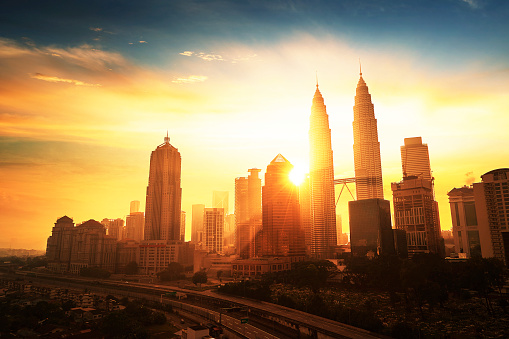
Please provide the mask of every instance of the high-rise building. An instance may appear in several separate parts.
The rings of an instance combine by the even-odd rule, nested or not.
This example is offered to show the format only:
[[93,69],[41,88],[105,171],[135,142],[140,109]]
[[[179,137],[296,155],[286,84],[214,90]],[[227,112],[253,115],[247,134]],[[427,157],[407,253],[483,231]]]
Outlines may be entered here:
[[66,216],[63,216],[56,221],[52,230],[52,235],[48,238],[47,243],[46,257],[48,261],[48,269],[57,272],[67,272],[70,267],[70,263],[72,243],[72,236],[74,227],[74,223],[72,219]]
[[395,253],[390,211],[390,203],[388,200],[373,198],[375,199],[366,199],[353,201],[349,201],[349,212],[350,234],[351,251],[353,256],[364,256],[369,254],[370,252],[374,255],[393,254]]
[[235,240],[237,252],[241,258],[245,259],[255,256],[256,248],[255,244],[256,238],[256,234],[260,231],[262,223],[261,182],[259,175],[260,169],[248,169],[249,173],[248,177],[240,177],[235,179]]
[[488,172],[481,176],[482,182],[473,184],[474,197],[475,201],[475,208],[478,224],[480,242],[482,257],[494,257],[499,259],[507,264],[509,263],[509,168],[500,168]]
[[258,234],[260,253],[263,256],[305,256],[304,233],[300,223],[300,209],[298,191],[298,187],[291,182],[288,175],[294,166],[280,154],[278,154],[267,167],[265,175],[265,184],[262,189],[262,231]]
[[140,201],[134,200],[136,201],[131,201],[130,206],[130,214],[139,212],[140,206]]
[[353,127],[354,145],[353,144],[354,154],[356,188],[357,200],[377,198],[383,199],[383,189],[382,174],[380,152],[380,144],[378,140],[377,123],[374,112],[374,108],[368,88],[360,72],[360,78],[357,85],[355,98]]
[[213,191],[212,206],[214,208],[223,208],[225,213],[225,216],[229,214],[229,192],[227,191]]
[[476,205],[474,197],[474,191],[473,187],[464,186],[460,188],[455,188],[448,192],[452,221],[452,234],[453,236],[455,249],[457,253],[465,253],[466,257],[470,258],[472,256],[481,255],[481,249],[478,225],[476,211]]
[[124,220],[120,218],[114,219],[110,219],[104,218],[101,222],[102,225],[106,228],[107,234],[117,240],[121,240],[125,237],[124,230]]
[[401,146],[401,153],[403,176],[414,176],[428,180],[432,180],[432,176],[430,166],[430,162],[428,148],[427,144],[423,144],[421,137],[404,138],[404,146]]
[[186,213],[185,211],[181,211],[180,228],[180,241],[184,242],[185,240],[186,219]]
[[325,104],[317,84],[311,108],[309,138],[310,144],[310,192],[311,214],[311,253],[314,257],[324,259],[332,256],[333,250],[337,244],[336,223],[334,181],[333,154],[331,144],[331,133]]
[[160,240],[171,241],[180,239],[181,198],[182,190],[180,186],[181,178],[181,156],[177,149],[170,144],[170,138],[166,136],[163,144],[159,145],[151,154],[149,179],[146,198],[145,229],[144,235],[146,240]]
[[402,182],[392,183],[391,188],[393,192],[393,197],[395,228],[406,231],[408,253],[410,257],[418,253],[434,253],[441,254],[441,233],[438,212],[438,204],[434,199],[433,186],[432,181],[414,176],[409,177],[404,177]]
[[205,208],[204,215],[204,234],[205,249],[209,252],[221,254],[223,253],[224,217],[224,208]]
[[311,256],[312,240],[312,223],[311,200],[311,193],[310,180],[309,175],[306,175],[303,181],[299,186],[299,194],[300,212],[301,226],[304,232],[304,240],[306,252],[306,256]]
[[205,205],[201,204],[195,204],[193,205],[192,206],[192,227],[191,242],[196,243],[194,244],[202,243],[203,241],[202,236],[203,238],[203,221]]
[[131,214],[127,215],[126,220],[126,238],[134,240],[138,242],[142,241],[144,238],[143,234],[144,230],[145,218],[143,212],[131,212]]

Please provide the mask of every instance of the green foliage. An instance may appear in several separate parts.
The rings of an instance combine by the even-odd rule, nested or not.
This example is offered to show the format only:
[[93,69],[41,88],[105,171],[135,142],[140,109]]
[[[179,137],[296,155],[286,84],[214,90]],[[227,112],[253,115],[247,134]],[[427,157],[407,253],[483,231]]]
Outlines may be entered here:
[[203,270],[200,270],[193,275],[192,281],[195,285],[200,284],[207,283],[207,272]]
[[162,281],[172,281],[174,280],[185,279],[184,268],[180,263],[175,262],[171,262],[165,270],[157,273],[158,278]]
[[95,267],[85,267],[80,270],[80,274],[81,276],[97,278],[106,279],[110,277],[111,273],[107,270],[101,268]]

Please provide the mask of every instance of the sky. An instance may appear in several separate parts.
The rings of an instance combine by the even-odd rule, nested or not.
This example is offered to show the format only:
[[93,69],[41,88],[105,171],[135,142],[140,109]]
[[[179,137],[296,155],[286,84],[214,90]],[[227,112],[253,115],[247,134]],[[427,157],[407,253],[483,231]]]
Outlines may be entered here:
[[[230,212],[234,204],[234,178],[248,175],[248,168],[261,168],[263,175],[269,163],[279,152],[300,170],[308,168],[308,134],[310,109],[317,77],[329,116],[336,178],[354,177],[352,119],[355,90],[359,76],[359,61],[375,107],[381,151],[385,198],[391,200],[390,184],[402,179],[400,151],[404,138],[420,136],[428,146],[443,231],[452,228],[447,193],[453,188],[480,181],[480,176],[490,170],[509,166],[509,2],[501,0],[293,0],[77,1],[4,0],[0,6],[0,235],[0,247],[44,249],[53,224],[65,214],[78,223],[89,219],[124,218],[129,212],[129,202],[138,199],[144,209],[150,154],[169,132],[170,142],[182,153],[182,209],[187,212],[187,240],[190,236],[192,204],[212,205],[212,191],[230,191]],[[345,188],[336,208],[343,218],[343,232],[348,232],[348,201],[352,199]]]

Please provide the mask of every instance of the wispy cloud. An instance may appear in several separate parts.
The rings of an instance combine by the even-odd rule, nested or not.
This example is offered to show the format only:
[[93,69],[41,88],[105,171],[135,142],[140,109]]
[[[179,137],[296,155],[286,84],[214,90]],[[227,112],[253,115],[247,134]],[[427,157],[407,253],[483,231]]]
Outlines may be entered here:
[[30,74],[30,77],[35,79],[42,80],[50,82],[58,82],[67,83],[79,86],[83,86],[96,87],[103,86],[100,84],[93,84],[84,82],[79,80],[71,79],[60,78],[55,76],[50,76],[39,73],[34,73],[36,74]]
[[183,84],[195,83],[199,82],[203,82],[209,78],[207,76],[203,76],[191,75],[190,77],[184,78],[180,77],[175,80],[171,81],[174,83]]
[[127,43],[130,45],[139,44],[147,44],[148,42],[143,40],[139,40],[141,41],[131,42]]
[[246,55],[248,56],[232,57],[228,57],[218,54],[199,52],[189,51],[185,51],[178,54],[189,57],[194,56],[203,60],[208,61],[223,61],[227,62],[236,63],[246,61],[258,56],[256,54]]
[[470,8],[474,9],[478,9],[480,6],[480,5],[477,0],[460,0],[468,4]]
[[90,27],[89,29],[96,32],[101,32],[103,29],[104,28],[96,27]]

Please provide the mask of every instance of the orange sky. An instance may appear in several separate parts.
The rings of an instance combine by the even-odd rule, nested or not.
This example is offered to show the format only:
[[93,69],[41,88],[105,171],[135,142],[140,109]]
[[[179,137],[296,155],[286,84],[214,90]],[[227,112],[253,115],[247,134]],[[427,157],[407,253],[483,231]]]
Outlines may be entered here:
[[[233,211],[235,177],[246,176],[249,168],[261,168],[263,174],[269,162],[280,152],[295,165],[306,166],[308,162],[308,133],[311,102],[314,91],[316,70],[330,120],[336,178],[353,177],[352,109],[358,76],[358,57],[362,58],[363,76],[371,93],[379,129],[385,197],[391,199],[390,182],[401,180],[400,147],[406,137],[420,136],[428,144],[443,229],[451,228],[447,191],[478,180],[486,171],[508,166],[509,117],[508,70],[493,60],[478,61],[445,68],[405,48],[370,49],[357,47],[339,38],[326,35],[320,38],[305,34],[295,34],[290,38],[272,45],[248,45],[237,43],[219,43],[207,54],[182,50],[171,57],[166,65],[149,66],[135,62],[121,54],[88,45],[67,48],[48,45],[25,44],[0,37],[0,247],[44,249],[54,221],[65,214],[76,222],[95,219],[126,217],[130,200],[140,200],[144,209],[150,154],[169,131],[171,142],[182,154],[183,209],[187,212],[187,240],[190,234],[192,204],[211,204],[213,190],[230,191],[230,210]],[[343,215],[343,230],[347,230],[347,203],[349,194],[344,192],[337,211]]]

